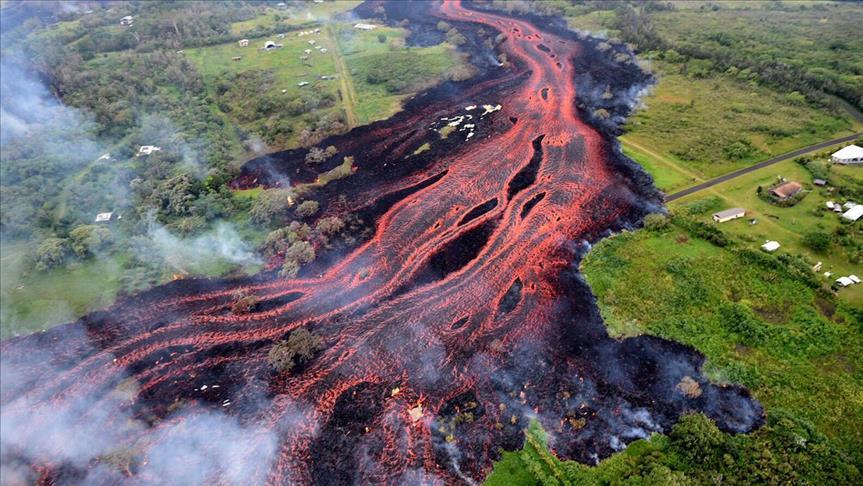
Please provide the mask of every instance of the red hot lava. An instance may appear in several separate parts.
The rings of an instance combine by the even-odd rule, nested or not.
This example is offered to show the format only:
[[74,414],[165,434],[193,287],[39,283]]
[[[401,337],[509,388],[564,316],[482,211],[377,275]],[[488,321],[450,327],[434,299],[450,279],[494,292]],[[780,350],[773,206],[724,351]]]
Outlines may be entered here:
[[[482,480],[501,450],[521,447],[523,427],[536,418],[550,434],[550,445],[558,456],[590,463],[653,431],[666,429],[686,410],[704,411],[728,431],[747,431],[761,424],[762,409],[742,388],[712,386],[699,372],[703,357],[682,345],[647,337],[618,341],[608,338],[590,293],[573,267],[580,245],[638,220],[656,197],[633,181],[634,168],[618,154],[610,138],[586,123],[576,105],[577,69],[605,56],[590,41],[524,20],[471,9],[456,1],[413,8],[412,26],[448,20],[465,32],[502,32],[508,39],[499,46],[513,65],[434,99],[413,101],[413,109],[389,121],[342,136],[338,147],[357,156],[361,170],[342,187],[357,211],[377,207],[374,236],[319,275],[288,281],[267,273],[254,279],[218,281],[182,280],[121,301],[110,309],[43,333],[2,342],[3,465],[22,477],[60,483],[113,483],[123,480],[188,483],[225,482],[324,484],[439,481],[450,484]],[[473,103],[478,136],[430,153],[426,165],[394,180],[381,171],[397,174],[406,154],[434,132],[422,127],[465,113]],[[299,371],[279,375],[270,370],[266,356],[272,344],[301,326],[323,336],[327,348]],[[227,310],[237,289],[261,298],[256,312],[235,315]],[[683,394],[679,385],[686,376],[696,381],[698,393]],[[606,59],[593,76],[614,76],[616,67]],[[483,103],[504,108],[481,117]],[[364,159],[375,176],[363,182]]]

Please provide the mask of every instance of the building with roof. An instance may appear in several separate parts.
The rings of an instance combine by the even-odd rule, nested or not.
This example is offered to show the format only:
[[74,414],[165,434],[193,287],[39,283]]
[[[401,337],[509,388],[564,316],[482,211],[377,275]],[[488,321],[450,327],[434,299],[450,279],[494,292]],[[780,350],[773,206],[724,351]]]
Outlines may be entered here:
[[863,163],[863,148],[856,145],[849,145],[832,154],[831,159],[833,163],[842,164],[859,164]]
[[853,222],[859,220],[863,215],[863,205],[855,205],[842,214],[842,219]]
[[238,41],[239,48],[240,47],[247,47],[249,44],[249,40],[247,39],[242,39]]
[[720,223],[743,217],[745,216],[745,208],[731,208],[713,214],[712,217],[714,222]]
[[120,19],[120,25],[126,26],[130,26],[133,24],[134,18],[133,16],[129,15],[125,16]]
[[145,146],[140,146],[139,150],[136,156],[149,155],[155,152],[162,150],[161,147],[156,146],[144,145]]
[[771,189],[770,193],[778,199],[783,200],[790,198],[798,194],[802,190],[802,186],[800,183],[793,181],[789,181],[781,184]]
[[95,218],[95,222],[97,223],[110,222],[112,218],[113,214],[113,212],[104,212],[102,213],[98,213]]
[[827,185],[827,181],[823,179],[814,179],[813,182],[814,185],[818,186],[822,186],[822,187]]
[[761,249],[767,252],[773,252],[782,246],[778,243],[778,242],[770,240],[771,241],[766,241],[762,246],[761,244]]
[[358,23],[354,25],[354,28],[360,30],[372,30],[378,27],[372,24],[362,23]]

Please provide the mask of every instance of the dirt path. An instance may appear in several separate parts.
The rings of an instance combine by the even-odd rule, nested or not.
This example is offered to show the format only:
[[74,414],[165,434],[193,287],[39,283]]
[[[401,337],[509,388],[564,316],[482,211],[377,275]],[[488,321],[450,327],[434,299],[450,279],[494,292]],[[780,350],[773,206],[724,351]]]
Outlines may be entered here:
[[834,139],[805,147],[768,159],[755,165],[743,168],[669,195],[665,199],[667,203],[683,197],[738,177],[755,171],[782,161],[797,157],[810,152],[820,150],[833,145],[853,141],[863,136],[863,132],[859,132],[854,134]]
[[333,41],[334,46],[333,57],[340,85],[340,91],[343,97],[342,102],[345,109],[347,126],[348,130],[358,126],[358,119],[354,110],[357,102],[356,93],[354,89],[353,82],[350,72],[344,60],[336,29],[331,24],[326,27],[328,34]]

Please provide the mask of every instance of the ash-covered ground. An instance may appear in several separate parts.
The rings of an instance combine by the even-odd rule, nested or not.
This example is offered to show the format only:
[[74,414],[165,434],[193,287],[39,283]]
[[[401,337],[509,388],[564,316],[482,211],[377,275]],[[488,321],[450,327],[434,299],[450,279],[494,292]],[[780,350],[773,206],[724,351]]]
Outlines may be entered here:
[[[746,432],[760,425],[764,412],[744,388],[711,384],[701,373],[703,357],[686,346],[650,337],[609,339],[590,291],[575,266],[591,242],[634,225],[662,203],[648,176],[620,153],[612,136],[650,80],[624,46],[576,35],[553,23],[484,12],[457,2],[382,2],[389,20],[409,19],[413,42],[434,42],[436,22],[445,20],[467,36],[465,47],[481,73],[471,81],[445,84],[416,96],[397,116],[322,142],[356,158],[357,173],[321,188],[314,198],[329,202],[320,217],[347,212],[361,215],[374,233],[347,253],[331,254],[295,279],[279,279],[273,272],[242,280],[191,280],[175,282],[126,299],[111,308],[46,332],[2,342],[2,459],[6,477],[37,479],[50,483],[278,483],[323,484],[440,482],[454,484],[482,481],[501,451],[520,448],[524,426],[537,419],[549,433],[551,447],[558,457],[591,463],[654,431],[665,431],[686,411],[703,411],[727,431]],[[291,373],[274,373],[266,357],[273,344],[300,327],[323,337],[324,350]],[[275,184],[302,171],[303,150],[277,153],[248,162],[236,185]],[[229,311],[237,290],[260,299],[253,312],[238,314]],[[444,141],[435,130],[451,122],[456,130]],[[379,2],[365,2],[356,12],[371,16]],[[428,140],[432,149],[414,154]]]

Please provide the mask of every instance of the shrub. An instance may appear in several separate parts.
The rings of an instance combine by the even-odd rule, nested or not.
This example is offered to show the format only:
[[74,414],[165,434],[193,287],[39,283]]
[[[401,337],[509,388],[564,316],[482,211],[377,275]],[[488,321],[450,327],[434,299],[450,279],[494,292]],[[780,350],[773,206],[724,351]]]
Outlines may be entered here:
[[42,271],[62,265],[65,261],[68,251],[68,240],[59,238],[46,238],[36,249],[34,259],[38,270]]
[[265,224],[271,224],[287,217],[290,202],[289,198],[293,195],[292,191],[284,189],[270,189],[261,192],[259,196],[255,201],[249,213],[253,222]]
[[72,230],[69,235],[71,243],[71,250],[78,256],[83,258],[94,254],[107,245],[111,238],[111,234],[109,229],[103,226],[97,225],[81,225]]
[[816,252],[823,253],[830,248],[831,240],[831,236],[827,233],[815,231],[804,234],[802,242],[806,246]]
[[295,212],[298,217],[303,218],[307,218],[317,213],[319,209],[319,202],[312,200],[308,200],[301,203],[297,208]]
[[283,340],[273,345],[268,354],[268,361],[277,371],[282,373],[291,371],[295,366],[304,364],[311,360],[319,351],[323,349],[323,339],[319,336],[310,332],[304,328],[298,328],[292,332],[287,340]]
[[246,295],[241,293],[236,296],[234,301],[231,306],[231,312],[235,314],[242,314],[252,312],[257,307],[259,300],[257,296],[251,295]]
[[285,251],[285,260],[294,260],[301,264],[309,263],[314,260],[316,256],[314,248],[311,244],[305,241],[296,241]]
[[651,213],[646,216],[643,223],[645,229],[652,231],[658,231],[664,229],[668,227],[668,220],[666,216],[660,213]]

